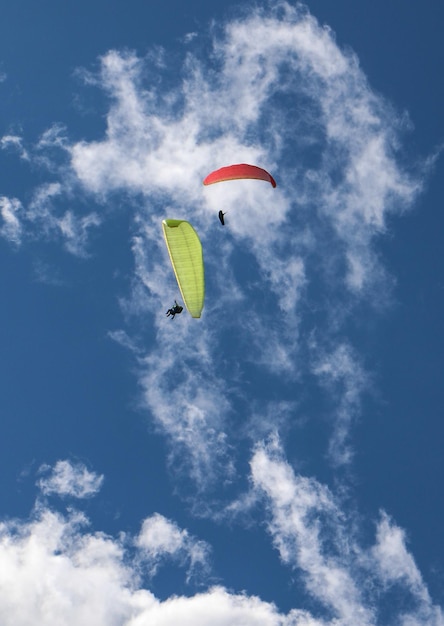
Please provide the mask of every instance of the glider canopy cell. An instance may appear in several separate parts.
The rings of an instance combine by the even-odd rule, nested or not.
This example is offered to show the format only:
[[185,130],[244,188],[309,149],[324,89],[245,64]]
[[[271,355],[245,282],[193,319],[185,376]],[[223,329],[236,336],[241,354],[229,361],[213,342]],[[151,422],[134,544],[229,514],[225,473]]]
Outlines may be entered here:
[[200,318],[204,304],[205,290],[204,267],[202,247],[199,237],[190,223],[184,220],[172,219],[162,220],[163,233],[170,258],[180,291],[187,310],[193,318]]

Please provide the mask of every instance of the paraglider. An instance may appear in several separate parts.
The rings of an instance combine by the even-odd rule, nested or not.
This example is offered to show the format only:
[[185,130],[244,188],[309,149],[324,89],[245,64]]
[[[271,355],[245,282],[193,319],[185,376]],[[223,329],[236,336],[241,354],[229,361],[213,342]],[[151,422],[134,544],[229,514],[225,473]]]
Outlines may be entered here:
[[223,167],[214,171],[207,175],[203,182],[204,185],[209,185],[219,182],[242,179],[253,179],[262,180],[270,183],[275,189],[276,185],[276,182],[269,172],[257,166],[243,163],[241,164],[235,164]]
[[190,223],[184,220],[172,219],[164,219],[162,225],[165,241],[176,278],[185,306],[193,318],[200,318],[204,304],[205,290],[204,268],[202,247],[199,237]]
[[[276,182],[269,172],[264,169],[257,166],[243,163],[240,163],[222,167],[208,174],[202,182],[205,186],[221,182],[243,179],[249,179],[262,180],[271,184],[274,189],[276,186]],[[221,209],[218,214],[219,219],[222,225],[225,225],[224,218],[225,214]]]
[[167,317],[171,317],[173,320],[176,314],[180,314],[183,310],[183,307],[178,304],[176,300],[175,299],[175,304],[172,308],[168,309],[166,313]]

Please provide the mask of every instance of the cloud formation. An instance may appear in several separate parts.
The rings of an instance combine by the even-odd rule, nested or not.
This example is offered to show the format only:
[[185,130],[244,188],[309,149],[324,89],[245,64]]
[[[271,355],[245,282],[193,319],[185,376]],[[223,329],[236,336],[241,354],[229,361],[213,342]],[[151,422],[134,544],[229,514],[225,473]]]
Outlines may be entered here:
[[12,244],[19,246],[25,241],[30,241],[38,239],[49,240],[61,240],[66,250],[75,256],[84,257],[88,255],[89,236],[91,229],[99,226],[102,222],[97,213],[93,212],[85,215],[79,215],[69,209],[60,214],[57,204],[65,201],[65,191],[62,185],[57,182],[43,185],[34,190],[30,201],[25,207],[18,198],[0,197],[0,210],[3,223],[0,229],[0,235]]
[[44,465],[40,467],[39,472],[43,476],[38,480],[37,484],[43,495],[50,495],[54,494],[62,497],[87,498],[95,496],[101,488],[104,479],[104,475],[99,475],[94,472],[89,471],[85,465],[81,463],[73,463],[67,460],[58,460],[54,467]]
[[166,557],[188,565],[187,581],[200,570],[200,574],[208,572],[209,566],[208,562],[210,549],[205,542],[197,540],[189,535],[188,531],[181,529],[172,521],[159,514],[155,514],[144,520],[140,533],[136,539],[135,544],[140,550],[143,561],[151,566],[151,575],[156,572],[160,561]]
[[[19,155],[21,159],[28,161],[31,157],[23,145],[23,138],[19,135],[12,134],[8,134],[1,137],[0,142],[0,149],[4,150],[9,149],[15,150]],[[0,83],[1,81],[1,74],[0,76]]]
[[352,452],[350,445],[350,430],[354,420],[360,414],[361,398],[363,393],[369,386],[369,380],[357,356],[349,345],[345,343],[337,346],[331,354],[316,354],[319,348],[314,343],[312,349],[316,357],[313,367],[313,372],[320,381],[321,385],[327,388],[331,395],[337,401],[337,410],[334,415],[334,428],[329,444],[329,455],[335,466],[340,466],[351,462]]
[[3,195],[0,199],[0,210],[3,223],[0,231],[2,236],[9,241],[17,245],[21,243],[22,227],[19,217],[22,207],[20,201],[15,198],[8,198]]
[[[377,522],[375,543],[369,547],[361,547],[355,532],[354,519],[345,511],[330,489],[314,479],[295,474],[285,457],[278,441],[274,439],[257,447],[251,459],[251,481],[253,498],[263,503],[268,531],[285,567],[299,573],[311,600],[311,611],[296,606],[286,613],[255,595],[207,584],[197,593],[192,585],[197,567],[204,568],[207,582],[211,571],[210,546],[157,512],[144,520],[137,536],[121,533],[116,537],[91,529],[91,523],[82,512],[72,509],[64,515],[38,501],[29,519],[8,521],[0,523],[0,620],[6,626],[70,624],[132,626],[153,623],[168,626],[179,623],[205,626],[209,623],[224,626],[342,626],[394,624],[424,626],[442,626],[444,620],[441,608],[433,603],[406,543],[404,532],[383,513]],[[158,599],[150,588],[150,582],[161,566],[186,568],[186,581],[191,586],[188,595],[177,594],[167,599]],[[381,595],[390,598],[389,614],[380,611]],[[50,491],[64,494],[71,489],[57,486],[50,487]]]
[[[258,446],[251,461],[253,487],[264,499],[269,518],[268,529],[283,562],[292,568],[303,571],[302,579],[309,593],[330,616],[325,623],[347,626],[384,624],[423,625],[437,626],[444,623],[442,608],[433,603],[415,562],[406,545],[405,534],[384,512],[376,523],[376,542],[370,549],[361,546],[356,535],[354,517],[348,513],[331,490],[314,479],[295,474],[283,455],[279,442],[275,439],[266,444]],[[384,593],[391,599],[389,612],[382,613]],[[396,587],[397,594],[389,593]]]
[[[303,361],[311,350],[307,324],[324,329],[318,340],[337,356],[346,342],[342,334],[355,306],[362,301],[379,304],[389,283],[374,248],[375,239],[385,233],[387,216],[407,209],[418,195],[421,183],[397,164],[398,141],[406,120],[370,88],[354,53],[340,49],[329,29],[320,26],[303,7],[280,2],[273,7],[258,8],[212,32],[208,55],[193,51],[195,39],[191,40],[181,73],[170,67],[167,51],[157,50],[143,59],[132,52],[110,51],[101,58],[99,74],[85,74],[88,84],[105,91],[110,101],[104,138],[63,144],[73,171],[85,190],[100,199],[119,192],[146,199],[134,205],[136,278],[125,311],[151,312],[158,347],[140,362],[145,401],[157,426],[165,432],[172,445],[172,459],[180,457],[199,486],[212,477],[219,460],[225,474],[235,459],[227,460],[228,450],[234,448],[226,429],[232,408],[231,393],[246,399],[245,389],[236,381],[268,375],[279,385],[283,375],[294,384],[308,371]],[[206,317],[219,316],[219,327],[193,327],[185,320],[174,326],[174,340],[158,313],[177,294],[160,234],[160,220],[166,216],[189,218],[203,239],[207,278]],[[353,414],[359,413],[357,372],[350,366],[341,375],[346,392],[336,414],[329,454],[335,464],[349,463],[352,457],[349,437]],[[202,188],[201,179],[214,168],[233,161],[258,163],[271,171],[279,183],[277,189],[253,181]],[[218,348],[238,331],[245,358],[231,370],[225,367]],[[221,205],[227,212],[227,241],[215,229],[215,216]],[[321,380],[319,367],[311,372]]]
[[179,623],[204,626],[210,621],[221,626],[244,625],[283,625],[288,622],[273,605],[243,594],[230,593],[222,587],[209,588],[204,592],[188,596],[175,596],[162,601],[140,583],[144,567],[155,562],[159,566],[161,557],[187,555],[188,569],[188,581],[196,566],[206,563],[207,544],[196,540],[172,522],[157,513],[144,521],[139,535],[133,538],[122,533],[119,538],[88,530],[89,521],[81,512],[72,511],[66,516],[39,504],[29,519],[0,523],[0,621],[6,626],[24,626],[32,623],[38,626],[52,626],[57,624],[95,626],[136,626],[153,622],[167,626]]
[[[161,566],[184,566],[188,583],[198,568],[209,572],[210,546],[158,512],[145,519],[137,537],[114,537],[88,530],[88,520],[79,512],[65,517],[41,505],[30,520],[1,524],[0,621],[5,624],[114,624],[136,626],[151,622],[161,625],[182,624],[313,626],[363,626],[384,623],[437,626],[443,623],[441,608],[434,604],[399,527],[383,512],[375,524],[375,540],[371,548],[362,547],[354,531],[356,519],[332,489],[314,477],[297,474],[285,456],[285,436],[297,422],[314,418],[303,407],[306,380],[331,396],[330,433],[327,452],[333,469],[352,462],[352,429],[369,381],[365,361],[347,335],[348,323],[359,305],[370,308],[384,303],[389,281],[374,245],[386,231],[388,218],[412,206],[422,182],[400,166],[397,154],[406,120],[370,88],[354,53],[340,49],[330,29],[321,27],[303,7],[277,1],[211,31],[210,40],[188,39],[180,73],[164,49],[139,57],[135,52],[112,50],[101,56],[98,75],[84,74],[87,83],[109,97],[105,134],[93,140],[70,139],[68,130],[54,124],[31,150],[18,136],[6,135],[1,143],[51,171],[51,181],[34,188],[29,201],[1,197],[2,236],[16,245],[34,237],[59,240],[70,253],[86,257],[90,233],[110,217],[105,207],[121,194],[132,213],[133,277],[121,304],[127,327],[108,334],[131,351],[137,364],[142,402],[152,426],[168,440],[170,467],[184,499],[192,493],[193,513],[222,518],[228,490],[249,478],[253,487],[246,501],[263,502],[267,530],[284,566],[298,573],[315,611],[296,607],[287,614],[252,594],[218,586],[192,595],[160,600],[141,582],[144,574],[154,576]],[[178,293],[161,236],[160,223],[165,216],[190,218],[203,239],[207,281],[207,305],[199,323],[183,315],[173,322],[163,315]],[[43,494],[85,498],[96,494],[104,479],[82,465],[59,461],[54,468],[44,467],[38,484]],[[277,190],[253,180],[203,189],[201,181],[210,170],[231,162],[254,162],[269,169],[278,181]],[[101,209],[82,211],[72,199],[93,199]],[[149,319],[148,342],[138,340],[138,320]],[[245,447],[254,444],[249,477],[245,472]],[[220,231],[216,212],[222,207],[227,213],[227,227]],[[380,596],[393,600],[389,617],[380,608]],[[259,443],[264,435],[278,432],[276,436],[267,444]]]

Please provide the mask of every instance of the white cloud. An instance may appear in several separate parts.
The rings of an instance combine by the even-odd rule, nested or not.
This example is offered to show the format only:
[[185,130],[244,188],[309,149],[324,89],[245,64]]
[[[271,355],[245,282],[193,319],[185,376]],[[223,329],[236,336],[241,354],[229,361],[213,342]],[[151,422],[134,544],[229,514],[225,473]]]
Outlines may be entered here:
[[[142,59],[133,52],[111,51],[101,57],[98,75],[85,74],[87,83],[104,90],[110,101],[103,138],[69,143],[63,133],[62,147],[70,156],[72,170],[85,190],[102,200],[118,191],[145,199],[134,203],[136,232],[132,242],[136,268],[130,297],[122,306],[128,316],[151,315],[156,344],[145,359],[136,349],[145,403],[157,427],[167,436],[171,446],[171,466],[188,472],[200,489],[223,474],[231,481],[235,473],[235,440],[242,435],[230,419],[235,397],[245,399],[249,393],[241,378],[268,375],[279,384],[295,385],[308,368],[303,357],[310,349],[309,333],[299,330],[309,317],[303,313],[315,311],[327,345],[345,346],[342,329],[362,297],[373,305],[383,299],[387,277],[374,248],[374,240],[385,232],[387,216],[405,210],[415,199],[421,184],[397,163],[397,150],[407,119],[372,91],[353,53],[340,49],[330,29],[322,27],[304,8],[279,1],[275,6],[254,10],[211,32],[210,55],[192,51],[198,38],[188,41],[181,71],[177,72],[177,57],[170,66],[167,52],[158,49]],[[160,222],[165,216],[189,218],[203,239],[208,291],[203,320],[191,323],[185,315],[173,322],[161,318],[178,293],[161,237]],[[351,460],[350,428],[359,411],[365,376],[358,357],[348,350],[350,368],[336,379],[322,370],[321,360],[329,351],[324,345],[317,355],[315,373],[324,381],[330,379],[329,391],[339,401],[329,454],[337,466]],[[254,162],[269,169],[278,181],[277,189],[256,180],[202,187],[202,178],[215,167],[235,161]],[[219,349],[237,335],[242,358],[229,365]],[[227,213],[227,227],[218,231],[217,212],[222,207]]]
[[390,521],[384,512],[377,524],[375,545],[369,549],[359,546],[354,516],[346,513],[331,490],[314,479],[295,474],[283,455],[279,442],[273,438],[267,445],[258,446],[251,461],[251,477],[256,494],[264,498],[269,515],[268,529],[283,562],[302,573],[302,578],[310,595],[333,616],[328,623],[344,626],[381,624],[378,614],[382,596],[394,585],[398,585],[398,596],[391,598],[390,611],[387,623],[423,626],[438,626],[444,623],[442,609],[433,603],[412,556],[406,548],[404,532]]
[[[66,202],[66,190],[61,182],[54,182],[41,185],[36,189],[25,213],[29,234],[33,233],[36,237],[61,238],[67,250],[77,256],[87,256],[89,232],[92,228],[100,226],[102,219],[94,212],[84,215],[79,215],[68,209],[61,213],[58,205]],[[30,224],[34,228],[34,232],[29,228]]]
[[57,226],[65,240],[66,249],[73,254],[77,256],[85,256],[88,244],[89,232],[91,228],[100,226],[101,220],[95,212],[82,217],[76,216],[72,211],[68,210],[64,214],[57,222]]
[[[63,184],[58,193],[61,200],[73,190],[73,174],[88,192],[95,193],[101,202],[114,191],[144,195],[148,204],[137,212],[136,219],[161,218],[168,209],[186,215],[205,233],[210,233],[210,220],[221,205],[228,213],[230,235],[253,254],[269,290],[293,323],[285,341],[290,352],[297,347],[300,302],[313,276],[323,269],[326,285],[332,274],[355,296],[376,296],[385,274],[372,246],[375,238],[384,232],[387,215],[405,210],[416,197],[421,183],[400,167],[396,157],[400,134],[407,125],[405,115],[400,115],[371,90],[354,54],[339,47],[330,29],[320,26],[304,7],[280,1],[228,22],[223,30],[211,30],[210,53],[202,55],[200,37],[187,38],[181,72],[177,67],[177,57],[170,65],[167,52],[158,48],[141,59],[135,53],[112,50],[101,57],[98,76],[83,71],[85,82],[100,88],[110,97],[106,131],[102,140],[71,142],[67,129],[56,123],[43,134],[36,147],[41,164],[47,155],[47,166],[54,172],[53,149],[70,158],[71,171],[59,165],[58,173]],[[44,223],[34,225],[55,237],[61,237],[70,253],[85,254],[87,233],[101,222],[96,212],[81,217],[72,210],[56,211],[54,194],[43,197],[56,182],[37,190],[27,214],[32,221],[39,211]],[[212,168],[233,161],[253,161],[270,169],[278,180],[278,188],[247,181],[204,189],[200,181]],[[20,142],[11,135],[5,142]]]
[[65,460],[58,460],[54,467],[46,465],[41,466],[39,472],[45,476],[39,479],[37,484],[44,495],[48,495],[55,494],[63,497],[68,496],[78,498],[86,498],[95,496],[100,489],[103,483],[104,477],[88,470],[84,464],[80,463],[75,463]]
[[175,523],[161,515],[157,513],[143,521],[141,530],[135,542],[141,553],[141,558],[151,566],[151,575],[156,572],[160,562],[167,557],[188,564],[188,580],[199,570],[206,573],[209,567],[208,562],[210,550],[209,545],[192,537],[187,531],[179,528]]
[[[130,52],[111,51],[101,57],[98,77],[84,71],[85,82],[100,88],[110,96],[106,132],[102,140],[70,142],[67,129],[56,124],[43,134],[36,149],[42,154],[55,148],[70,156],[72,171],[59,170],[69,188],[73,186],[72,172],[87,190],[102,199],[115,190],[146,195],[150,209],[143,208],[135,218],[164,217],[162,206],[188,216],[203,232],[208,232],[210,216],[221,206],[228,211],[229,233],[254,255],[268,288],[293,324],[285,340],[290,352],[296,348],[300,301],[315,272],[327,267],[326,284],[335,266],[336,276],[354,295],[376,295],[375,284],[384,280],[384,273],[372,246],[373,239],[385,230],[386,215],[405,209],[415,199],[420,183],[401,169],[396,160],[400,132],[406,127],[405,115],[399,115],[371,90],[354,54],[341,50],[329,28],[321,27],[305,8],[280,2],[230,21],[221,32],[211,31],[210,54],[192,52],[197,37],[187,41],[181,72],[177,71],[177,58],[170,67],[167,52],[157,48],[143,59]],[[278,180],[278,188],[247,182],[202,189],[201,180],[212,168],[231,161],[253,161],[270,168]],[[84,253],[86,232],[100,221],[95,213],[77,220],[75,229],[70,223],[75,219],[72,209],[59,217],[47,210],[45,214],[53,236],[67,237],[66,246],[72,253]]]
[[19,200],[15,198],[8,198],[4,196],[0,196],[0,210],[3,221],[3,224],[0,231],[0,234],[12,243],[17,245],[21,243],[22,233],[22,225],[19,217],[22,212],[23,208]]
[[[201,593],[176,594],[161,601],[143,581],[144,566],[150,566],[152,575],[159,566],[186,566],[188,583],[197,565],[209,570],[209,546],[158,513],[146,518],[136,536],[120,533],[117,538],[92,529],[89,520],[80,512],[71,510],[68,515],[62,515],[39,503],[28,520],[8,520],[0,523],[0,620],[3,626],[52,626],[57,624],[95,626],[141,626],[148,623],[171,626],[176,624],[234,626],[349,626],[391,623],[406,626],[441,626],[444,622],[441,608],[433,603],[415,563],[406,546],[404,533],[383,513],[377,525],[375,545],[362,548],[356,540],[354,522],[340,506],[332,491],[314,479],[296,475],[284,457],[278,442],[275,438],[268,445],[258,446],[251,461],[251,475],[255,497],[263,500],[266,506],[269,532],[285,566],[301,572],[301,577],[314,601],[312,612],[295,607],[286,614],[259,597],[208,585]],[[399,593],[391,601],[390,616],[379,620],[378,603],[396,584]],[[257,523],[263,522],[261,514],[255,518]]]
[[0,197],[0,211],[3,222],[0,230],[0,234],[12,244],[19,245],[28,240],[56,238],[62,240],[67,251],[76,256],[83,257],[88,255],[89,238],[91,229],[100,226],[102,221],[98,214],[94,212],[83,215],[78,215],[72,210],[67,210],[60,214],[57,204],[65,201],[65,195],[66,191],[60,182],[53,182],[42,185],[34,190],[30,201],[26,206],[17,198]]
[[[372,239],[384,231],[386,215],[410,205],[418,191],[418,182],[401,170],[396,161],[397,132],[404,120],[370,89],[354,55],[339,48],[329,30],[321,27],[305,10],[280,2],[275,9],[252,11],[247,18],[229,23],[221,36],[213,40],[214,55],[204,60],[188,52],[180,82],[170,91],[162,91],[158,81],[144,82],[144,73],[157,78],[170,71],[164,57],[160,63],[150,57],[146,63],[134,54],[112,51],[102,57],[100,77],[95,81],[109,94],[111,102],[105,137],[99,141],[74,143],[70,148],[73,169],[87,190],[103,195],[118,189],[141,193],[155,200],[159,194],[197,222],[222,205],[228,210],[231,233],[242,241],[246,239],[284,308],[297,305],[298,295],[307,280],[303,255],[307,252],[298,241],[301,223],[294,214],[302,208],[317,233],[309,245],[312,255],[319,244],[325,254],[325,227],[333,227],[338,246],[330,241],[328,253],[334,261],[343,248],[346,272],[341,277],[352,292],[364,294],[383,274],[372,248]],[[212,168],[231,161],[255,161],[271,168],[278,179],[277,191],[255,182],[216,186],[203,190],[201,180]],[[309,167],[306,154],[298,148],[311,146],[316,156],[316,167]],[[282,267],[293,268],[291,282]],[[293,100],[291,114],[287,106],[290,96]],[[286,95],[284,105],[279,98]]]
[[37,143],[36,148],[39,151],[43,151],[49,148],[52,149],[54,148],[63,150],[68,150],[69,144],[66,127],[62,124],[56,123],[43,132]]
[[[54,626],[62,624],[69,626],[140,626],[153,622],[161,626],[186,625],[205,626],[209,623],[219,626],[303,626],[321,624],[306,618],[300,620],[280,614],[273,605],[247,595],[230,593],[221,587],[211,588],[202,593],[188,596],[174,596],[163,601],[158,599],[147,589],[140,586],[139,567],[137,561],[132,561],[125,546],[125,537],[116,539],[99,532],[85,532],[87,520],[79,513],[64,517],[45,508],[39,508],[33,520],[0,523],[0,620],[3,626]],[[150,543],[143,530],[141,544]]]
[[330,353],[319,353],[319,347],[313,341],[312,348],[314,356],[313,372],[319,379],[322,385],[326,387],[334,398],[337,405],[333,418],[333,432],[329,445],[329,454],[332,461],[336,466],[347,464],[352,460],[353,453],[350,444],[350,430],[354,420],[360,415],[361,399],[363,392],[369,388],[369,378],[360,362],[358,357],[350,345],[343,343],[338,346]]
[[359,588],[354,578],[339,554],[327,554],[325,544],[329,531],[333,533],[330,539],[336,549],[341,537],[335,535],[340,517],[340,513],[329,490],[313,479],[295,475],[289,465],[279,457],[279,448],[275,441],[269,448],[258,448],[251,462],[252,477],[255,488],[264,491],[270,504],[271,516],[269,529],[283,561],[293,566],[301,568],[304,573],[304,580],[310,594],[331,610],[340,623],[346,625],[359,624],[363,626],[374,623],[372,612],[364,606]]
[[[0,149],[11,149],[16,150],[20,157],[24,160],[28,161],[30,158],[28,151],[24,148],[23,144],[23,140],[22,136],[9,134],[3,136],[0,140]],[[1,81],[1,75],[0,77],[0,83]]]
[[[223,384],[211,370],[205,373],[194,363],[200,359],[205,362],[205,356],[199,348],[200,339],[192,329],[190,328],[179,334],[168,335],[162,343],[164,349],[161,355],[154,354],[144,359],[141,377],[146,405],[150,410],[156,423],[168,438],[172,448],[171,462],[176,477],[185,472],[184,476],[191,477],[199,489],[213,483],[223,473],[228,480],[233,476],[233,469],[227,456],[227,437],[224,431],[224,416],[229,410],[229,402],[226,398],[223,389]],[[185,358],[187,341],[195,342],[195,352],[192,359]],[[171,323],[166,318],[164,324]]]
[[378,574],[379,580],[386,590],[397,586],[408,589],[415,602],[415,609],[411,612],[401,612],[400,623],[404,626],[414,626],[414,624],[430,624],[436,626],[444,624],[444,615],[441,607],[434,605],[420,572],[413,557],[407,549],[405,532],[390,519],[386,513],[382,512],[377,528],[376,544],[372,549],[372,556],[375,561],[375,568]]
[[[139,316],[149,320],[151,338],[149,353],[124,329],[109,335],[131,350],[138,362],[143,401],[154,424],[169,439],[171,466],[184,483],[184,498],[194,480],[198,506],[211,508],[207,489],[217,488],[219,499],[224,486],[236,478],[238,443],[243,436],[255,440],[265,431],[264,420],[247,419],[253,403],[260,404],[271,432],[295,419],[293,410],[270,411],[279,385],[294,396],[301,374],[314,374],[337,402],[330,455],[338,466],[351,460],[350,432],[368,381],[360,358],[343,336],[344,322],[362,297],[372,304],[380,299],[387,276],[374,249],[375,240],[385,232],[388,217],[412,205],[421,183],[398,165],[396,152],[406,120],[372,92],[354,54],[340,50],[330,30],[322,27],[301,7],[278,1],[271,9],[253,9],[212,38],[211,55],[192,52],[197,36],[187,40],[187,55],[179,72],[159,49],[144,59],[131,52],[110,51],[101,58],[99,76],[86,79],[109,95],[106,133],[100,140],[72,142],[66,129],[56,125],[43,134],[36,148],[40,161],[58,178],[35,189],[27,208],[17,200],[2,199],[3,235],[18,243],[24,234],[59,239],[72,254],[86,255],[89,233],[105,219],[95,212],[80,214],[64,205],[80,185],[102,203],[119,191],[130,197],[136,231],[131,242],[136,265],[130,295],[121,305],[129,321]],[[3,525],[1,547],[7,564],[0,589],[0,616],[5,624],[67,624],[210,624],[353,625],[377,624],[378,597],[396,583],[420,607],[408,614],[396,608],[398,623],[441,624],[441,611],[432,603],[400,530],[382,517],[373,549],[364,550],[353,535],[353,525],[331,490],[314,479],[296,475],[276,445],[258,446],[250,465],[255,494],[265,499],[269,517],[269,531],[284,563],[298,571],[324,619],[296,609],[286,617],[260,599],[216,588],[198,595],[160,601],[140,585],[138,565],[145,562],[153,571],[167,560],[192,567],[207,564],[208,546],[157,513],[146,520],[131,545],[138,550],[136,566],[128,561],[123,540],[80,531],[81,518],[66,519],[45,510],[32,522]],[[196,226],[204,243],[208,293],[203,319],[198,322],[183,315],[173,322],[164,315],[178,292],[160,233],[160,220],[166,216],[189,218]],[[61,460],[39,484],[43,492],[85,497],[98,491],[102,477]],[[234,161],[256,162],[274,173],[278,188],[250,180],[203,189],[201,179],[213,168]],[[53,150],[69,156],[71,169],[54,166]],[[321,339],[314,345],[307,324],[324,327]],[[227,213],[227,227],[221,232],[216,215],[221,206]],[[10,136],[3,145],[22,149],[21,139]],[[35,586],[35,571],[46,573]],[[260,400],[253,396],[252,388],[261,390]],[[316,311],[316,322],[304,313]]]
[[298,611],[287,616],[280,614],[273,605],[262,601],[256,597],[250,597],[244,594],[234,595],[224,589],[217,587],[205,593],[196,595],[189,598],[183,597],[172,598],[154,607],[152,611],[146,611],[131,622],[131,626],[144,626],[150,619],[160,626],[168,626],[179,623],[185,626],[206,626],[210,623],[216,626],[321,626],[322,623],[310,619],[306,620],[302,612],[300,621]]

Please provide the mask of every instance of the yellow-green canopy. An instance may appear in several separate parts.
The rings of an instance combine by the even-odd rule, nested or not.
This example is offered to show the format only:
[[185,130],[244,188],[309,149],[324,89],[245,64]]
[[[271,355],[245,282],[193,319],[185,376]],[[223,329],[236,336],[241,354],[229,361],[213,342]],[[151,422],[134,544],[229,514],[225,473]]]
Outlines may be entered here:
[[185,306],[193,318],[200,318],[204,304],[205,290],[204,269],[202,245],[196,232],[188,221],[173,219],[167,219],[162,221],[163,233],[171,261]]

